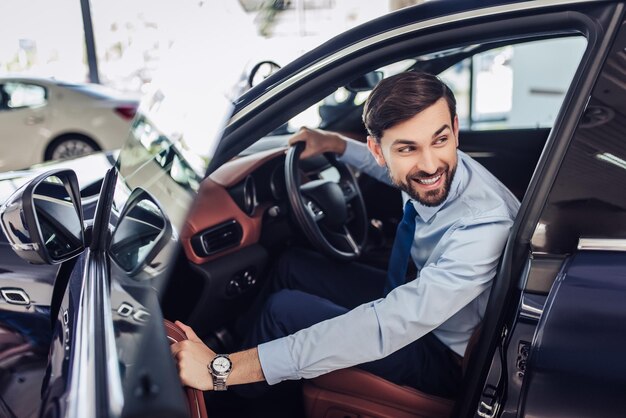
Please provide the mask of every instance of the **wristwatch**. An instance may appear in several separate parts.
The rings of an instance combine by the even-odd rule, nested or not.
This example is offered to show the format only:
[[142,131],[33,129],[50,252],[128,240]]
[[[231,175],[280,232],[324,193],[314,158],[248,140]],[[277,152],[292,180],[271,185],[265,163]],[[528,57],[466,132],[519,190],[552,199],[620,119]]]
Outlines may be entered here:
[[213,390],[218,391],[223,391],[227,390],[226,380],[232,370],[233,365],[228,355],[220,354],[215,356],[208,366],[207,366],[212,377],[213,381]]

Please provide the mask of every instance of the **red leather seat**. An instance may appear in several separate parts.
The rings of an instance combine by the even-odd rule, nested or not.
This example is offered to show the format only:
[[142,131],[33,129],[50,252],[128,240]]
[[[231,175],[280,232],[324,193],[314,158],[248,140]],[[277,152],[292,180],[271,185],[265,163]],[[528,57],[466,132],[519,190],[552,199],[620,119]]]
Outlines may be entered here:
[[[450,416],[454,405],[454,400],[427,394],[411,387],[397,385],[365,371],[355,368],[348,368],[323,375],[304,383],[303,392],[306,414],[307,418],[437,418]],[[463,361],[463,371],[465,371],[470,352],[478,339],[480,326],[474,332],[468,344]]]
[[[204,399],[202,391],[186,387],[185,390],[188,402],[189,410],[191,418],[208,418]],[[187,339],[185,333],[176,325],[168,320],[164,320],[164,324],[167,336],[171,344]]]

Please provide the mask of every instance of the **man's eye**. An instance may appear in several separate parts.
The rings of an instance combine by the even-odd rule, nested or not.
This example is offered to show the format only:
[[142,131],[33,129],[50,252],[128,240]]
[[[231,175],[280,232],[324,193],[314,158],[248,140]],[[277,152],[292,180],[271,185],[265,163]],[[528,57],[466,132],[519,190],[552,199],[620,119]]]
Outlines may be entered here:
[[447,136],[442,136],[444,137],[437,138],[434,144],[436,145],[441,144],[445,144],[443,143],[447,142],[448,138]]
[[407,146],[403,147],[401,147],[397,149],[397,152],[402,153],[408,153],[412,151],[413,149],[413,147]]

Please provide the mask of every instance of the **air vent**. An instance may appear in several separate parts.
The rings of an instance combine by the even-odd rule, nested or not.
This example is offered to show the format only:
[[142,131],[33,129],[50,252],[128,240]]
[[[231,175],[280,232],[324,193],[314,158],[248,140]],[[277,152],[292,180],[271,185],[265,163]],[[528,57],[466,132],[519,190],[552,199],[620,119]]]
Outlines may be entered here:
[[12,288],[0,288],[0,293],[7,303],[11,304],[22,305],[30,305],[30,300],[27,294],[22,289]]
[[236,246],[240,243],[242,236],[242,229],[239,223],[233,219],[219,225],[203,231],[192,237],[191,242],[194,251],[198,256],[205,257]]

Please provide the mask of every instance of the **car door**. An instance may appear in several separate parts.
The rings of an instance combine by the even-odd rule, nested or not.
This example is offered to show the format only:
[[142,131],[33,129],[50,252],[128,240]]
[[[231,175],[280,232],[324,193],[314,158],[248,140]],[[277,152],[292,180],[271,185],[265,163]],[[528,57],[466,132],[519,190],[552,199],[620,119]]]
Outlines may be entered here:
[[50,113],[48,107],[48,89],[38,84],[16,81],[5,81],[0,86],[2,90],[3,102],[0,108],[0,123],[3,127],[3,145],[7,151],[0,158],[0,170],[5,171],[25,168],[40,161],[44,156],[36,154],[47,141],[48,137],[49,119]]
[[571,120],[573,131],[569,145],[562,149],[561,161],[554,155],[547,163],[554,172],[546,190],[545,205],[536,208],[537,222],[526,226],[530,242],[530,256],[519,284],[521,302],[514,312],[506,345],[508,372],[506,377],[511,395],[503,406],[503,416],[621,416],[625,405],[620,393],[625,386],[620,347],[624,344],[624,294],[623,280],[625,276],[626,196],[624,189],[626,178],[626,145],[623,140],[625,104],[624,74],[618,70],[626,64],[623,53],[626,36],[626,23],[620,13],[616,13],[614,23],[617,34],[606,46],[606,55],[590,91],[584,97],[587,102],[583,116],[565,115],[565,120]]
[[[172,261],[179,249],[179,237],[185,223],[185,214],[195,197],[198,186],[214,147],[210,142],[219,140],[218,133],[233,104],[212,84],[198,85],[194,77],[189,77],[185,86],[174,73],[162,77],[179,80],[176,84],[167,82],[147,95],[135,119],[127,142],[120,151],[115,167],[109,171],[103,183],[94,220],[90,247],[71,270],[69,282],[58,316],[61,324],[64,320],[63,311],[82,304],[70,293],[80,290],[80,298],[90,298],[91,309],[78,309],[72,330],[78,333],[80,342],[86,340],[91,343],[82,345],[73,362],[82,362],[76,369],[82,370],[92,366],[93,374],[76,375],[86,383],[80,384],[70,380],[63,393],[72,408],[66,416],[176,417],[197,416],[205,408],[191,402],[203,397],[185,397],[169,347],[170,334],[164,323],[161,301],[168,284],[185,286],[184,278],[176,279]],[[201,101],[213,105],[189,110],[189,97],[180,91],[191,92]],[[97,362],[86,364],[92,349],[99,346],[102,351],[94,351]],[[86,386],[92,388],[88,396],[74,397]],[[94,321],[103,331],[95,335],[89,331]],[[72,275],[82,277],[80,285],[72,286]],[[238,80],[238,72],[230,74],[232,86]],[[56,347],[57,357],[62,351],[62,347]],[[200,134],[201,141],[191,141]],[[198,132],[197,126],[208,128]],[[206,120],[214,120],[209,127]],[[180,124],[172,121],[186,121]]]
[[[22,274],[32,273],[22,282],[11,277],[10,270],[2,271],[0,292],[4,303],[0,312],[3,336],[1,354],[6,362],[2,370],[11,377],[2,393],[2,415],[13,417],[33,415],[75,417],[139,417],[144,416],[183,417],[200,408],[197,394],[186,401],[171,354],[160,304],[160,295],[169,272],[169,260],[177,242],[176,230],[182,225],[172,223],[163,205],[145,188],[138,186],[131,189],[115,166],[105,174],[93,219],[84,224],[78,182],[74,171],[65,169],[48,170],[29,181],[8,198],[0,211],[3,232],[16,254],[29,263],[51,265],[58,268],[51,293],[49,279],[40,284],[27,282],[52,273],[49,268],[16,269]],[[15,395],[20,385],[23,391],[15,400],[30,401],[23,405],[8,397]],[[4,267],[9,268],[8,260],[4,260]]]

